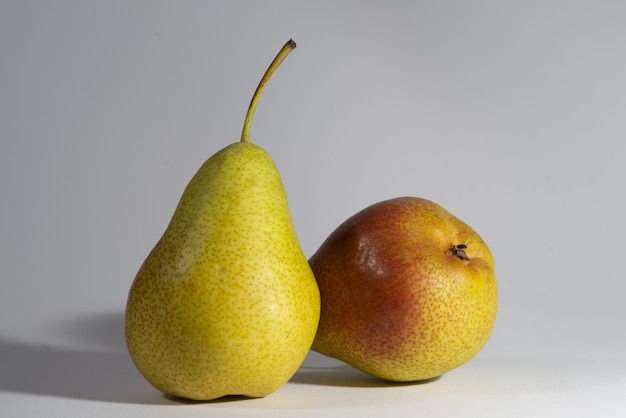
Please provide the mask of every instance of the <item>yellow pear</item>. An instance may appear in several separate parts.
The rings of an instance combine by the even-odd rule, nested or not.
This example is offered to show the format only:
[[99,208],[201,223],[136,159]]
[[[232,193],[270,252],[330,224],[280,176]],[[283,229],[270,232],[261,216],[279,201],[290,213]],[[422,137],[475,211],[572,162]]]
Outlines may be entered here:
[[130,356],[141,374],[155,387],[166,394],[196,400],[209,400],[228,395],[263,397],[277,390],[291,378],[306,357],[316,332],[320,310],[319,292],[312,272],[300,246],[292,221],[282,181],[274,162],[262,148],[250,142],[249,129],[258,99],[271,75],[296,44],[290,39],[280,51],[261,80],[248,109],[240,142],[233,143],[210,157],[190,180],[166,230],[137,273],[129,292],[126,309],[126,342]]
[[415,381],[436,377],[465,363],[479,352],[487,341],[494,325],[497,307],[497,292],[493,257],[485,242],[472,228],[435,203],[415,197],[402,197],[377,203],[366,208],[349,218],[332,233],[309,260],[319,286],[322,307],[318,331],[312,348],[321,353],[341,360],[373,376],[393,381]]

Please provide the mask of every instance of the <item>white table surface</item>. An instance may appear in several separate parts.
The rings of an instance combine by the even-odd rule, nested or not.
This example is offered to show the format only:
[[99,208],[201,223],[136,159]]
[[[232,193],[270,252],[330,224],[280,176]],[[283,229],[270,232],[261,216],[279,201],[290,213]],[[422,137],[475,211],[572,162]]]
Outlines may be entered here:
[[11,361],[8,374],[5,367],[0,380],[0,401],[3,417],[114,417],[185,417],[208,416],[233,417],[317,417],[321,416],[358,417],[394,416],[399,417],[428,416],[433,417],[623,417],[626,412],[626,365],[622,359],[608,358],[491,358],[479,357],[439,378],[417,384],[395,384],[372,378],[340,362],[312,354],[291,381],[277,391],[261,399],[229,397],[209,402],[191,402],[169,398],[156,391],[138,374],[125,352],[86,352],[4,344],[0,348],[3,362]]

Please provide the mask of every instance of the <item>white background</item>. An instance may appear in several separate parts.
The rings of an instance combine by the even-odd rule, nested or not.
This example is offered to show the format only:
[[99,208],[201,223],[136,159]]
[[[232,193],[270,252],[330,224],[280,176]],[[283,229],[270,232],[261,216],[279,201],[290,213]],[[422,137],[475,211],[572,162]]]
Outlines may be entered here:
[[[624,187],[626,148],[626,4],[616,1],[391,1],[385,2],[17,1],[0,2],[0,417],[57,416],[256,416],[410,416],[623,416],[626,410],[624,234],[626,227]],[[313,353],[292,381],[265,399],[190,404],[163,397],[143,380],[127,357],[123,337],[123,313],[128,289],[138,267],[162,233],[188,180],[210,155],[239,138],[244,115],[254,88],[276,52],[291,36],[299,44],[271,80],[258,106],[251,139],[269,151],[281,171],[303,249],[309,257],[339,223],[365,206],[387,198],[410,194],[434,200],[475,228],[489,244],[496,258],[500,307],[492,339],[474,360],[432,382],[416,385],[388,385]]]

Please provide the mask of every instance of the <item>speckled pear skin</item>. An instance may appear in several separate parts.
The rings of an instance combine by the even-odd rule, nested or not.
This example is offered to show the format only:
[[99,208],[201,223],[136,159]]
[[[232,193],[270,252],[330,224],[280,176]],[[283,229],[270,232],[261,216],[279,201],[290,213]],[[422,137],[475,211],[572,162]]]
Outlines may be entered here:
[[319,292],[312,272],[299,244],[290,215],[282,180],[270,156],[260,146],[247,142],[237,142],[223,149],[206,161],[189,183],[164,234],[137,273],[129,293],[126,310],[126,342],[131,357],[137,368],[152,385],[166,394],[197,400],[209,400],[232,394],[262,397],[274,392],[291,378],[307,355],[316,332],[320,309]]
[[[493,257],[485,242],[467,225],[433,202],[415,197],[403,197],[377,203],[352,216],[336,229],[309,260],[321,292],[322,310],[318,331],[312,348],[321,353],[341,360],[373,376],[392,381],[416,381],[436,377],[465,363],[478,353],[490,337],[496,318],[497,292]],[[453,247],[462,243],[468,247],[455,253]]]

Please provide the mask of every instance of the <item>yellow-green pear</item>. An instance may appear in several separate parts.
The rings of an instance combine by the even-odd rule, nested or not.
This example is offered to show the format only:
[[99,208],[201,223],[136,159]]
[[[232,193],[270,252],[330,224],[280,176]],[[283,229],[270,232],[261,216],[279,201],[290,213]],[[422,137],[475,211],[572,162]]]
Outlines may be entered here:
[[250,142],[249,129],[258,99],[271,75],[296,44],[290,39],[277,55],[259,84],[248,109],[240,142],[233,143],[210,157],[189,182],[166,230],[137,273],[129,293],[126,309],[126,342],[130,356],[141,374],[155,387],[166,394],[197,400],[209,400],[228,395],[263,397],[277,390],[291,378],[306,357],[316,333],[320,310],[319,291],[307,260],[302,251],[292,221],[282,181],[274,162],[262,148]]

